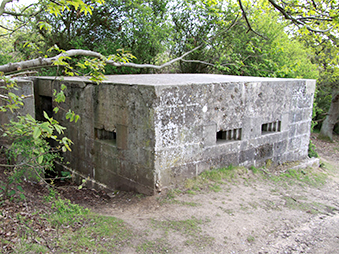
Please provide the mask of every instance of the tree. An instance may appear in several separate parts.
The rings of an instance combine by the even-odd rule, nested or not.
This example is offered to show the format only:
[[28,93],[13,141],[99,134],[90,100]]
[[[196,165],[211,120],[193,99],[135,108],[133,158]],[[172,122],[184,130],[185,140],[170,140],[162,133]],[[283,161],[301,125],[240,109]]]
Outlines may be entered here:
[[[98,63],[102,71],[108,64],[115,67],[131,67],[139,69],[162,68],[169,65],[154,65],[159,62],[159,56],[178,57],[169,63],[179,61],[181,72],[215,72],[229,74],[286,77],[315,77],[316,73],[307,73],[307,69],[315,69],[311,63],[306,66],[298,61],[297,55],[306,60],[309,52],[303,51],[302,46],[295,41],[291,44],[284,31],[288,31],[295,37],[306,34],[315,40],[320,36],[337,36],[335,32],[338,28],[338,2],[334,0],[322,1],[318,0],[302,1],[262,0],[254,2],[241,0],[235,2],[208,0],[182,0],[168,5],[168,1],[131,1],[109,0],[104,6],[102,0],[95,1],[67,0],[50,1],[42,0],[25,7],[10,9],[9,4],[13,0],[2,0],[0,7],[0,16],[14,19],[9,25],[2,23],[2,36],[16,33],[29,25],[38,29],[25,30],[14,43],[16,46],[27,45],[20,48],[22,56],[36,59],[0,65],[0,70],[8,74],[45,66],[62,65],[69,69],[65,72],[72,73],[74,66],[67,58],[74,55],[92,57],[99,60],[76,60],[85,69]],[[28,48],[26,35],[28,30],[35,37],[34,42],[42,40],[40,47],[44,49],[39,53],[34,47]],[[50,53],[45,57],[47,47],[58,43],[62,51],[58,51],[56,56]],[[111,48],[115,50],[121,47],[130,50],[132,54],[124,52],[116,54],[106,49]],[[201,50],[196,50],[185,60],[182,55],[199,45]],[[137,56],[134,63],[127,62],[133,55]],[[296,26],[285,28],[286,22]],[[31,25],[30,20],[39,25]],[[75,47],[79,50],[69,50]],[[173,36],[169,37],[169,30]]]
[[[61,45],[61,49],[66,50],[75,45],[79,49],[90,49],[96,51],[105,51],[98,41],[104,39],[108,30],[108,41],[115,37],[119,41],[113,49],[121,47],[133,50],[132,54],[137,56],[136,61],[142,61],[139,63],[151,63],[157,55],[165,50],[164,44],[169,42],[163,39],[169,34],[160,31],[168,29],[168,22],[162,22],[167,16],[170,9],[173,14],[169,21],[175,23],[177,28],[175,35],[179,44],[173,46],[172,50],[177,56],[192,49],[180,44],[179,38],[197,45],[202,41],[206,42],[206,35],[209,39],[216,31],[215,26],[218,21],[223,24],[224,29],[235,24],[242,27],[241,31],[251,34],[265,37],[257,31],[256,20],[257,16],[252,14],[254,9],[268,13],[272,11],[279,12],[281,19],[287,20],[296,25],[299,30],[305,30],[313,32],[324,32],[332,28],[336,29],[338,24],[337,13],[338,2],[331,0],[324,2],[319,0],[290,2],[270,0],[256,2],[256,8],[252,8],[252,2],[240,0],[236,3],[228,3],[223,1],[209,0],[205,1],[189,0],[176,1],[178,8],[174,9],[167,5],[167,1],[128,1],[110,0],[104,5],[98,6],[97,3],[102,4],[101,0],[96,2],[75,0],[43,1],[41,0],[34,4],[21,8],[21,12],[10,11],[5,7],[13,0],[3,0],[0,6],[0,15],[11,16],[15,18],[16,26],[7,28],[10,34],[28,24],[30,19],[35,18],[35,23],[39,24],[39,31],[49,46],[55,42]],[[198,30],[188,28],[198,21],[200,26]],[[53,33],[48,32],[45,28],[55,29]],[[241,24],[238,23],[239,15],[243,17]],[[156,23],[164,24],[154,29]],[[181,23],[181,19],[187,20],[186,24]],[[84,30],[86,36],[79,36]],[[198,59],[197,50],[193,56]],[[208,28],[210,32],[199,30]],[[194,16],[195,12],[203,16]],[[99,45],[96,47],[89,47],[89,45]],[[85,16],[86,12],[93,16]],[[180,30],[181,25],[184,29]]]
[[239,5],[228,3],[213,3],[207,4],[202,1],[184,1],[175,6],[172,12],[172,18],[174,21],[174,31],[173,36],[174,46],[173,48],[174,54],[184,52],[200,44],[205,45],[180,62],[180,72],[202,72],[219,73],[231,75],[263,76],[270,77],[295,78],[317,78],[318,74],[316,65],[312,64],[310,60],[311,51],[306,49],[301,43],[296,40],[292,40],[284,31],[286,27],[286,22],[279,22],[279,17],[277,13],[271,12],[264,5],[247,8],[247,21],[252,20],[256,20],[251,26],[260,36],[248,31],[246,20],[242,15]]
[[[317,105],[323,107],[319,111],[320,114],[317,115],[317,120],[322,123],[319,137],[325,139],[333,140],[333,130],[335,126],[339,121],[339,87],[338,83],[339,79],[339,50],[338,46],[339,40],[336,36],[335,31],[331,31],[325,34],[312,35],[307,33],[302,35],[301,39],[305,45],[314,51],[314,62],[316,62],[320,70],[321,75],[318,81],[318,94],[321,95],[316,98]],[[327,112],[324,118],[323,116],[323,111]]]

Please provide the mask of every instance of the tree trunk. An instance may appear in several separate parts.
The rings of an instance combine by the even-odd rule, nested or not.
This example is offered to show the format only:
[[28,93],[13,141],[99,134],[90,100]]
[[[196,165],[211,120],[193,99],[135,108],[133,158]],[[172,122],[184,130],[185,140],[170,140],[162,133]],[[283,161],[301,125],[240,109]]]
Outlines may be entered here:
[[319,138],[324,139],[328,139],[332,141],[333,141],[333,130],[335,125],[338,121],[339,117],[339,88],[335,88],[332,93],[332,98],[330,107],[327,115],[322,125],[321,130],[319,136]]

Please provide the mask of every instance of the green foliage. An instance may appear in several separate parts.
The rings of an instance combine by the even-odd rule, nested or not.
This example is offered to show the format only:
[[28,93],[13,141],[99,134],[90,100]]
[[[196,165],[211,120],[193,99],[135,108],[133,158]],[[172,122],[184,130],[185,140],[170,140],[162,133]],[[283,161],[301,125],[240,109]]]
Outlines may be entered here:
[[230,166],[226,168],[214,169],[206,171],[205,171],[198,176],[192,179],[187,179],[185,182],[185,188],[192,191],[199,191],[206,188],[211,190],[215,192],[217,192],[221,191],[220,183],[221,184],[225,184],[226,182],[230,182],[235,179],[240,175],[244,173],[245,169],[241,167],[233,167],[231,164]]
[[47,219],[50,221],[51,225],[57,228],[60,228],[61,226],[65,226],[73,224],[83,219],[83,216],[88,214],[89,210],[82,207],[76,204],[71,204],[70,200],[64,199],[60,198],[55,198],[52,203],[51,206],[53,212],[51,216]]
[[[65,128],[60,125],[58,121],[50,117],[44,111],[45,122],[38,121],[28,114],[24,116],[17,115],[16,110],[23,106],[22,99],[26,96],[18,96],[16,83],[12,80],[5,77],[0,77],[3,81],[1,87],[4,92],[0,99],[2,100],[0,108],[0,112],[5,112],[10,111],[13,116],[9,123],[2,126],[0,135],[6,139],[9,144],[6,153],[8,161],[8,165],[4,165],[6,168],[7,177],[6,182],[0,183],[2,195],[1,199],[12,198],[16,192],[16,189],[20,190],[20,183],[24,177],[33,180],[39,181],[43,178],[46,171],[53,171],[54,167],[54,160],[61,159],[59,151],[71,151],[70,146],[73,142],[66,137],[62,137]],[[47,140],[53,140],[58,145],[53,148]],[[77,120],[77,116],[71,116],[68,118]],[[19,192],[19,198],[24,198],[23,194]],[[62,87],[63,91],[66,88]]]
[[317,152],[315,150],[316,147],[315,146],[310,139],[309,144],[308,151],[308,155],[311,159],[313,157],[318,158],[319,156]]
[[252,166],[249,168],[254,174],[258,173],[259,169],[255,168],[257,167]]
[[280,21],[278,15],[268,9],[267,4],[259,1],[256,6],[249,2],[246,4],[247,15],[253,28],[257,33],[250,32],[244,19],[240,19],[242,13],[237,3],[222,1],[197,1],[189,0],[177,2],[171,13],[174,25],[173,42],[172,52],[177,56],[199,45],[204,46],[186,57],[191,61],[180,62],[180,71],[190,73],[202,72],[223,73],[221,74],[290,78],[318,78],[317,67],[310,60],[311,51],[305,49],[302,43],[292,39],[284,31],[286,24]]

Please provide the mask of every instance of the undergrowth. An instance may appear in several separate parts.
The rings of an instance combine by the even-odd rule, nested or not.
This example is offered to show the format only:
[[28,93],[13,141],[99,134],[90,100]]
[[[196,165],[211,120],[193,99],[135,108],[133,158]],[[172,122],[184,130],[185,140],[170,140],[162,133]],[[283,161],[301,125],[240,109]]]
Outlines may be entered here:
[[198,176],[192,179],[187,179],[184,186],[187,190],[192,191],[199,191],[209,189],[215,192],[221,191],[221,185],[231,182],[236,179],[240,175],[244,174],[248,170],[242,167],[234,167],[231,165],[228,167],[217,169],[213,169],[202,173]]
[[[49,195],[45,199],[46,210],[28,214],[21,212],[16,215],[16,220],[12,222],[18,227],[16,231],[11,234],[17,238],[0,240],[0,245],[5,252],[24,253],[50,253],[54,252],[61,253],[83,253],[87,252],[92,253],[118,253],[121,248],[130,242],[133,235],[132,231],[127,227],[123,221],[114,217],[110,217],[94,214],[89,210],[66,199],[61,198],[52,188]],[[2,216],[6,219],[14,216],[13,214],[3,213]],[[6,225],[0,222],[0,227],[6,227]],[[16,243],[14,246],[13,241]]]

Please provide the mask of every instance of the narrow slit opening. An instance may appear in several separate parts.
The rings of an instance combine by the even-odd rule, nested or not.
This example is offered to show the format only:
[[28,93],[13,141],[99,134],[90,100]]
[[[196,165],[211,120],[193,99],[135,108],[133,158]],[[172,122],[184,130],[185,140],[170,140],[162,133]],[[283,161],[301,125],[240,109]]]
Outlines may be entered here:
[[281,130],[281,121],[277,121],[273,122],[267,123],[262,124],[261,129],[261,131],[262,135],[274,132],[280,132]]
[[216,133],[216,138],[217,142],[231,141],[236,140],[241,140],[242,129],[240,127],[239,129],[225,130],[221,130]]
[[104,130],[106,129],[101,129],[95,128],[95,137],[97,140],[101,140],[107,143],[114,144],[116,144],[117,134],[116,135],[116,130],[110,131]]

